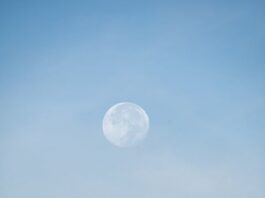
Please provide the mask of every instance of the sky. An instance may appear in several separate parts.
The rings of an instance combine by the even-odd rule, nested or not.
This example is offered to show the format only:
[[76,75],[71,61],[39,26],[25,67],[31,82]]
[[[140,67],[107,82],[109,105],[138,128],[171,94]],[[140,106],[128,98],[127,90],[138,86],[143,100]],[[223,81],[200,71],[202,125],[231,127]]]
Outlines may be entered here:
[[[114,198],[162,198],[235,198],[265,198],[265,20],[265,3],[261,1],[196,1],[144,0],[126,1],[82,0],[26,1],[0,0],[0,198],[7,198]],[[140,105],[150,117],[150,130],[145,140],[136,147],[121,149],[112,145],[104,138],[102,130],[102,119],[108,108],[115,104],[124,101],[129,101]]]

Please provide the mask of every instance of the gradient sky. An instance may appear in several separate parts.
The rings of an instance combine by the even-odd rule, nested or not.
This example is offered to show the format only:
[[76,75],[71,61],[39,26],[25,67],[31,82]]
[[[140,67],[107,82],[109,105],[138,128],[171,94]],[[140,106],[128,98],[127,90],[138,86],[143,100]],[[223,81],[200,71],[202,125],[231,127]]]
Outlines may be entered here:
[[[261,1],[202,1],[201,3],[189,1],[121,1],[91,1],[87,0],[65,1],[24,1],[0,0],[0,198],[178,198],[265,198],[265,4]],[[123,101],[131,101],[143,107],[150,117],[151,127],[148,137],[136,148],[120,149],[108,143],[102,134],[102,118],[107,109],[114,104]]]

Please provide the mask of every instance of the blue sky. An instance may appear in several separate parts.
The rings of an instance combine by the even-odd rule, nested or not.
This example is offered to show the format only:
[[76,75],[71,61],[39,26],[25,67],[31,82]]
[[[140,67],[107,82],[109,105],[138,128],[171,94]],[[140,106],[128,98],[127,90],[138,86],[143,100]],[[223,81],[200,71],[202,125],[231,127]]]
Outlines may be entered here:
[[[104,198],[108,197],[171,198],[214,198],[264,198],[265,192],[265,53],[265,5],[262,1],[240,2],[224,1],[220,2],[146,1],[14,1],[1,0],[0,6],[0,198],[83,198],[87,197]],[[151,127],[148,137],[138,147],[127,149],[116,148],[105,140],[101,130],[103,116],[107,109],[114,104],[123,101],[131,101],[143,107],[149,115]]]

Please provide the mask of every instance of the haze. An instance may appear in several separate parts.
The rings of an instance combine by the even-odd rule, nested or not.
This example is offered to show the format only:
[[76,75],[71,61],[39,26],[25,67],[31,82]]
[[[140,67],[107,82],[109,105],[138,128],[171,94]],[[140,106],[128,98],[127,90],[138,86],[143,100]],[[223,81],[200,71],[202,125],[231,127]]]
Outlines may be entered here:
[[[265,64],[265,5],[263,1],[205,1],[201,2],[160,0],[148,1],[101,1],[65,1],[1,0],[0,5],[0,168],[0,198],[170,198],[265,198],[265,190]],[[148,136],[143,143],[133,149],[120,149],[108,143],[102,134],[102,120],[107,108],[121,101],[132,101],[142,106],[147,111],[152,123]]]

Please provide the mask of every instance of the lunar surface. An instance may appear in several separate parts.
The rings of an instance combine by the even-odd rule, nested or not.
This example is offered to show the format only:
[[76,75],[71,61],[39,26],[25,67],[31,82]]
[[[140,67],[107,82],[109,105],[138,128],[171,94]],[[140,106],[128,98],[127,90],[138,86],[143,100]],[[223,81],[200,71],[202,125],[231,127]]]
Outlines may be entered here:
[[111,107],[106,113],[103,119],[103,131],[104,135],[109,142],[116,146],[121,147],[131,147],[136,145],[143,140],[146,136],[148,132],[149,128],[149,120],[148,116],[144,110],[139,106],[135,104],[127,102],[119,103]]

